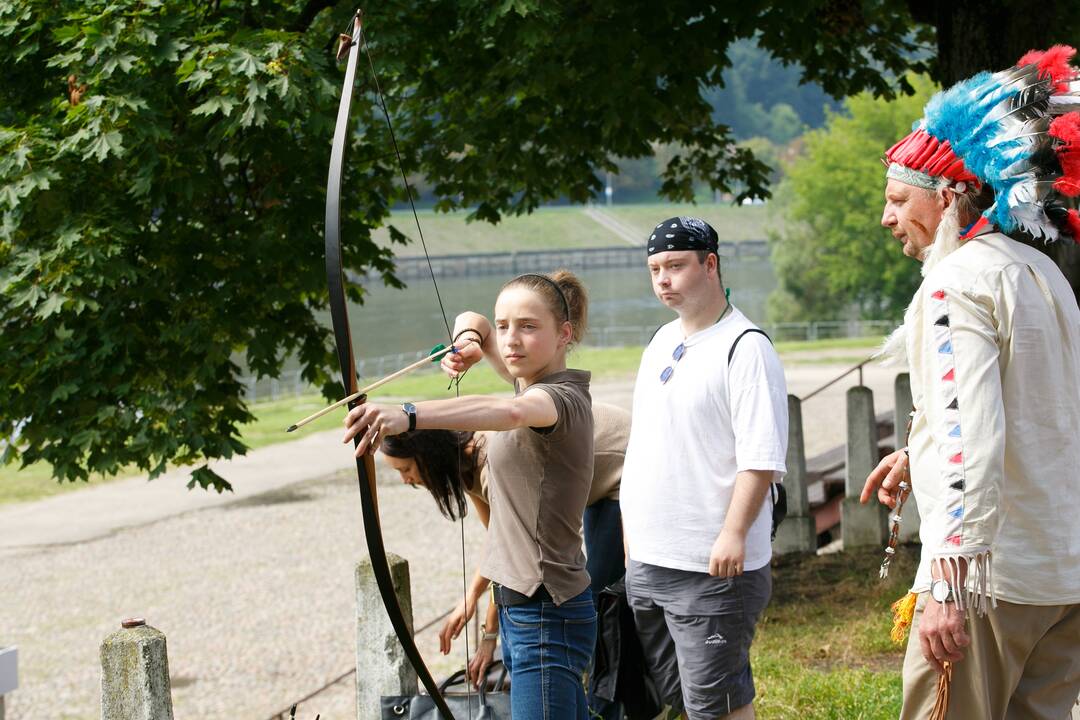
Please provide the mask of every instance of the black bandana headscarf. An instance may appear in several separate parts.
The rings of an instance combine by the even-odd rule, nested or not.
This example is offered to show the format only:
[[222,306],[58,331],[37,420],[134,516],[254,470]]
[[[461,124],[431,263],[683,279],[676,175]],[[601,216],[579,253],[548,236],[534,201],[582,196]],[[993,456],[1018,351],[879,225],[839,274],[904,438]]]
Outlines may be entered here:
[[647,243],[648,255],[675,250],[701,250],[718,254],[718,236],[715,230],[706,222],[696,217],[681,216],[669,218],[658,224],[654,229]]

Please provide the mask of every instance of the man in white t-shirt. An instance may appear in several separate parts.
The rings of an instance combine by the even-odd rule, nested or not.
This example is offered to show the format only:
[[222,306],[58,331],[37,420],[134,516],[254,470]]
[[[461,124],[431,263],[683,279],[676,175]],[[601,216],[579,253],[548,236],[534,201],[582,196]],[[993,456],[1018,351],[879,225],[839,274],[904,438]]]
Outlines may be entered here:
[[658,224],[648,242],[648,263],[655,295],[679,317],[659,329],[644,352],[635,386],[631,433],[623,471],[621,502],[628,557],[627,594],[653,678],[666,702],[693,720],[753,717],[754,688],[748,655],[755,624],[771,595],[771,505],[768,488],[785,473],[788,417],[786,385],[780,360],[766,335],[728,302],[720,275],[717,233],[697,217],[675,217]]

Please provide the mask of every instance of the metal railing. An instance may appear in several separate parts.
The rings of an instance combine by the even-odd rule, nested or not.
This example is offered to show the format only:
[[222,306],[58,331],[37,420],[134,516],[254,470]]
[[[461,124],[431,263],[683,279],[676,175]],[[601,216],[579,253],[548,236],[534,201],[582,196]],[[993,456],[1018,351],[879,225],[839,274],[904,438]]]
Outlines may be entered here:
[[[851,320],[847,321],[819,321],[766,324],[761,326],[774,342],[806,341],[883,336],[896,327],[893,321]],[[279,378],[256,378],[252,376],[242,377],[241,382],[245,385],[244,398],[252,403],[317,392],[316,388],[303,379],[301,369],[285,371]],[[633,347],[646,345],[659,327],[659,323],[655,325],[604,326],[590,329],[584,343],[588,347]],[[357,359],[358,377],[372,379],[382,377],[425,356],[427,350]],[[860,371],[866,361],[844,373]],[[431,371],[438,370],[434,364]]]
[[[439,278],[499,275],[511,276],[525,272],[549,271],[554,267],[566,266],[576,271],[627,268],[645,269],[644,242],[633,246],[616,246],[482,253],[463,255],[401,256],[394,259],[396,276],[403,280],[427,278],[432,270]],[[720,242],[720,254],[725,260],[749,258],[767,258],[769,254],[768,242],[762,239]]]
[[863,367],[876,359],[876,355],[871,355],[856,365],[848,369],[814,390],[799,399],[803,401],[806,401],[830,387],[849,375],[854,372],[858,371],[858,386],[864,385],[863,378]]

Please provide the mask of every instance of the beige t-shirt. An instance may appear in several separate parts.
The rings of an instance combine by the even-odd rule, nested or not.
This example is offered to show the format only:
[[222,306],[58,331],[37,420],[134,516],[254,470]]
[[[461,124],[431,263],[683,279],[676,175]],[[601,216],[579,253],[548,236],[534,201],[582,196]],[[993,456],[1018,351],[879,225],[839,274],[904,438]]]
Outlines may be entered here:
[[494,434],[487,447],[488,490],[491,510],[486,556],[480,567],[484,576],[522,594],[533,595],[542,583],[558,605],[586,590],[589,584],[581,536],[582,517],[593,481],[593,424],[588,371],[567,370],[549,375],[528,389],[538,388],[549,394],[559,414],[555,426],[542,432],[528,427]]
[[[630,412],[616,405],[594,402],[592,406],[594,429],[594,467],[587,507],[603,499],[619,500],[619,492],[624,460],[630,432],[631,416]],[[466,490],[470,495],[490,504],[489,491],[489,474],[486,462],[486,450],[495,432],[480,432],[475,452],[479,454],[477,461],[479,468],[478,478],[479,482]]]
[[630,433],[631,415],[629,411],[611,404],[595,402],[592,406],[594,425],[594,465],[591,488],[587,504],[591,506],[598,501],[604,499],[618,500],[624,461]]

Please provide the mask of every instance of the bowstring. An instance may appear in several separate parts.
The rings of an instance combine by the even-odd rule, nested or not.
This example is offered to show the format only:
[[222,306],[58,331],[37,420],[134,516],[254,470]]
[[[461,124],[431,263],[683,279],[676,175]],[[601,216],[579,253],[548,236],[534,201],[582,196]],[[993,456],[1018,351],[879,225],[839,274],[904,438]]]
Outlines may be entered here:
[[[383,113],[411,211],[422,247],[442,318],[451,346],[454,342],[453,333],[449,325],[448,318],[438,285],[415,204],[412,189],[406,174],[385,98],[382,92],[364,28],[361,23],[360,36],[363,50],[370,69],[378,103]],[[468,588],[464,520],[467,501],[463,497],[458,508],[458,522],[460,533],[463,606],[467,609]],[[470,720],[472,717],[471,686],[468,680],[468,669],[470,654],[468,620],[464,626],[467,705]],[[459,445],[456,455],[458,477],[461,478],[462,462],[462,449]],[[455,398],[460,398],[460,375],[455,384]],[[479,612],[478,606],[473,612]]]

